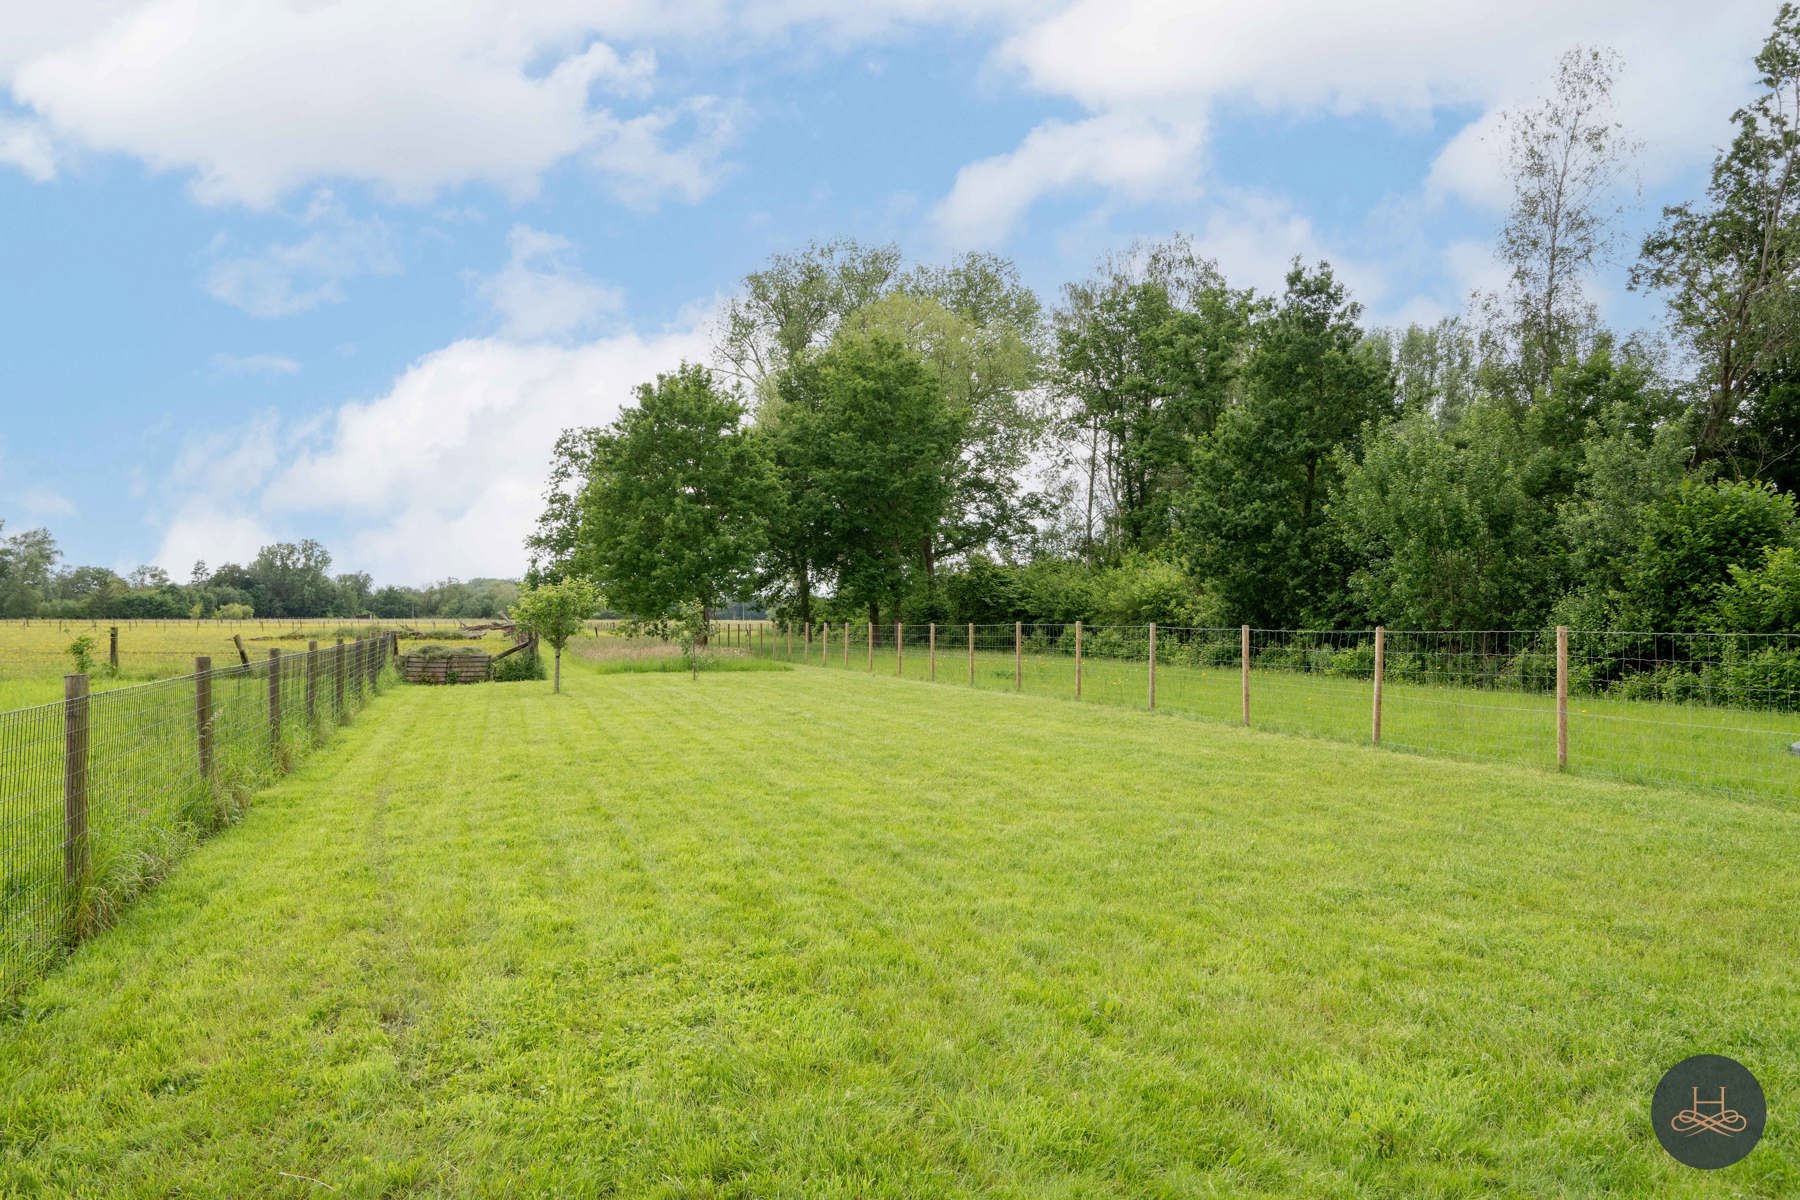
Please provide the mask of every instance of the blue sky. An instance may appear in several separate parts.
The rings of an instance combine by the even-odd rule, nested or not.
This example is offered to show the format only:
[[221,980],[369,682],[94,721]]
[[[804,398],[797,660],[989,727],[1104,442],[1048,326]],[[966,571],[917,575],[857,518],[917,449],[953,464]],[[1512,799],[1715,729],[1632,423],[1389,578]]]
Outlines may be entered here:
[[[159,563],[184,578],[193,560],[244,559],[266,540],[317,537],[349,568],[391,583],[519,571],[550,445],[562,425],[609,421],[634,384],[686,357],[706,359],[717,305],[767,255],[835,235],[894,242],[919,261],[977,248],[1008,254],[1045,298],[1133,239],[1186,231],[1234,282],[1272,289],[1293,255],[1332,260],[1376,321],[1396,324],[1460,311],[1471,289],[1498,282],[1490,251],[1506,197],[1497,134],[1501,112],[1542,95],[1559,54],[1575,44],[1608,44],[1624,57],[1616,116],[1643,146],[1621,227],[1627,245],[1663,203],[1697,194],[1776,6],[1720,2],[1696,28],[1690,4],[1595,0],[1574,13],[1544,0],[1497,6],[1454,0],[1232,3],[1072,0],[663,2],[148,0],[43,6],[7,2],[0,39],[0,510],[8,530],[47,524],[72,562]],[[1605,314],[1625,328],[1654,323],[1657,306],[1624,292],[1621,262],[1590,281]]]

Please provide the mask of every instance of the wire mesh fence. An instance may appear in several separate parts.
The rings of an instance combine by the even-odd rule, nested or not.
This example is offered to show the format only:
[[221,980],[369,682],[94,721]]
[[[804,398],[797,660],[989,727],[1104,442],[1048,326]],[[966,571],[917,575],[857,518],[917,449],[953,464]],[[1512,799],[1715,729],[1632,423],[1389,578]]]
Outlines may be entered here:
[[214,668],[206,657],[195,661],[193,674],[94,694],[85,675],[65,676],[62,702],[0,713],[0,997],[8,999],[83,935],[106,924],[126,901],[154,883],[187,849],[240,813],[249,795],[324,741],[387,683],[394,642],[386,635],[293,652],[271,651],[265,659]]
[[771,626],[743,642],[749,653],[831,669],[1176,712],[1264,729],[1436,755],[1533,766],[1739,795],[1800,800],[1800,635],[1667,634],[1569,630],[1418,631],[1375,629],[1345,631],[1030,623],[961,625],[863,624]]

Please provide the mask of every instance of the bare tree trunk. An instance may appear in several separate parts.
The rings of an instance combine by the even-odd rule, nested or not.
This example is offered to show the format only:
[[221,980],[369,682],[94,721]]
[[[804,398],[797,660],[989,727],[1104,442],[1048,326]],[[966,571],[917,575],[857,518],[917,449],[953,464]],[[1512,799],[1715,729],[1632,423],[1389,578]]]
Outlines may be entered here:
[[554,674],[553,693],[560,694],[560,660],[562,651],[560,646],[555,648],[554,661]]
[[1085,526],[1085,552],[1090,565],[1095,561],[1093,527],[1095,488],[1098,459],[1098,448],[1099,428],[1098,419],[1096,416],[1091,424],[1086,501]]

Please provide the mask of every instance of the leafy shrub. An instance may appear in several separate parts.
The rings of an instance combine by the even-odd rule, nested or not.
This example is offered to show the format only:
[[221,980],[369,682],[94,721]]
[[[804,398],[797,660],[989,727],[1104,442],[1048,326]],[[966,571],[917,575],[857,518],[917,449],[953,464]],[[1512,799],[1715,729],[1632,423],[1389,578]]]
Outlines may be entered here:
[[1784,633],[1800,630],[1800,554],[1793,546],[1765,548],[1760,564],[1753,569],[1732,563],[1729,568],[1730,582],[1722,587],[1715,603],[1715,627],[1729,633]]
[[1091,631],[1084,646],[1084,652],[1092,657],[1134,660],[1146,660],[1148,655],[1147,629],[1128,628],[1124,629],[1103,629]]
[[94,669],[94,654],[96,647],[96,640],[92,635],[84,634],[75,638],[66,648],[65,653],[71,658],[77,674],[91,674]]
[[1219,605],[1174,563],[1144,555],[1129,555],[1116,567],[1099,573],[1093,581],[1093,614],[1096,624],[1113,625],[1145,624],[1154,621],[1164,625],[1195,627],[1219,626],[1225,623]]
[[1363,642],[1331,652],[1325,661],[1324,672],[1329,675],[1366,679],[1372,679],[1374,672],[1374,646],[1372,642]]
[[496,659],[492,665],[492,678],[494,682],[512,682],[546,679],[547,672],[541,658],[535,650],[524,650]]
[[1787,711],[1800,710],[1800,648],[1767,647],[1742,655],[1729,655],[1721,668],[1724,702],[1744,707],[1771,708]]

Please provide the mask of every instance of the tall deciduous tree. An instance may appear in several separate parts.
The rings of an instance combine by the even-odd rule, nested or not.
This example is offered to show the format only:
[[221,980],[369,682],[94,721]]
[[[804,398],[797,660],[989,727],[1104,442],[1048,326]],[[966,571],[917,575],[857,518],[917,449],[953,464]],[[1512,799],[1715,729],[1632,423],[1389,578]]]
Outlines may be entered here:
[[950,468],[950,494],[940,526],[920,545],[921,560],[929,578],[938,560],[978,550],[1002,549],[1024,536],[1041,510],[1040,499],[1022,485],[1031,456],[1046,432],[1049,414],[1038,396],[1040,315],[1035,297],[1019,283],[1010,264],[983,256],[969,256],[945,268],[914,271],[899,290],[856,311],[844,321],[845,332],[882,335],[906,346],[936,380],[948,409],[958,420],[961,440]]
[[1342,604],[1348,567],[1335,559],[1335,544],[1324,532],[1324,508],[1337,477],[1339,448],[1356,446],[1364,426],[1393,417],[1397,407],[1386,356],[1381,346],[1365,341],[1357,325],[1361,310],[1324,263],[1309,272],[1296,261],[1288,275],[1286,293],[1275,311],[1255,326],[1254,345],[1243,371],[1241,399],[1226,408],[1212,436],[1201,442],[1193,457],[1193,483],[1184,496],[1178,516],[1182,547],[1197,576],[1208,580],[1235,619],[1254,623],[1335,618]]
[[1557,560],[1547,551],[1552,515],[1528,487],[1532,448],[1517,413],[1490,400],[1476,405],[1450,429],[1423,412],[1412,414],[1370,436],[1358,462],[1347,457],[1339,465],[1343,475],[1331,516],[1355,563],[1350,579],[1352,599],[1375,622],[1427,629],[1502,629],[1526,614],[1533,620],[1549,605]]
[[600,427],[586,426],[563,429],[553,450],[549,477],[544,492],[544,509],[534,530],[525,541],[528,558],[526,581],[530,586],[563,578],[579,548],[582,513],[581,495],[594,469],[597,456],[607,439],[606,431]]
[[0,617],[30,617],[36,615],[40,606],[49,594],[52,585],[51,572],[61,553],[48,529],[39,528],[23,531],[0,540]]
[[[777,459],[789,484],[786,528],[811,541],[810,562],[832,575],[839,599],[868,607],[871,623],[880,623],[883,606],[898,603],[913,569],[923,570],[922,549],[940,527],[954,497],[955,465],[967,415],[948,404],[941,384],[907,346],[886,335],[846,333],[825,352],[793,369],[783,384]],[[804,491],[790,486],[803,480]]]
[[848,238],[814,244],[796,253],[775,255],[764,268],[746,276],[739,294],[728,303],[719,334],[717,357],[720,369],[758,390],[782,371],[828,346],[845,316],[891,292],[901,268],[901,254],[895,245],[868,247]]
[[1167,540],[1176,497],[1190,484],[1190,453],[1195,440],[1208,436],[1226,403],[1246,344],[1252,305],[1247,294],[1230,290],[1212,262],[1199,258],[1185,239],[1174,239],[1104,263],[1097,279],[1065,288],[1065,304],[1056,317],[1058,388],[1065,400],[1064,420],[1081,475],[1083,540],[1090,562],[1129,551],[1154,549]]
[[1583,277],[1610,246],[1611,222],[1620,209],[1614,197],[1626,162],[1635,149],[1611,115],[1611,89],[1620,68],[1620,57],[1608,50],[1578,46],[1561,57],[1552,94],[1536,106],[1508,113],[1513,202],[1500,239],[1500,253],[1511,269],[1508,330],[1517,353],[1520,381],[1527,391],[1545,392],[1551,387],[1554,369],[1574,348],[1580,330],[1593,324],[1594,316],[1583,290]]
[[1475,399],[1479,372],[1478,355],[1474,336],[1460,317],[1447,317],[1430,326],[1411,325],[1403,331],[1376,331],[1370,340],[1387,343],[1401,412],[1431,415],[1446,425],[1454,425]]
[[296,543],[281,542],[262,547],[247,571],[257,614],[281,617],[307,617],[327,615],[338,592],[328,574],[332,559],[325,546],[312,538]]
[[[1763,93],[1733,115],[1737,134],[1715,161],[1705,203],[1666,207],[1659,227],[1647,237],[1632,277],[1633,286],[1666,292],[1672,321],[1701,364],[1702,411],[1693,459],[1733,458],[1747,407],[1754,425],[1761,384],[1780,381],[1782,365],[1793,359],[1800,330],[1800,302],[1796,285],[1800,267],[1800,9],[1785,3],[1756,61]],[[1792,449],[1775,446],[1772,456],[1785,461]]]
[[710,611],[723,600],[748,593],[765,534],[764,508],[772,482],[765,459],[744,422],[745,409],[735,392],[722,390],[705,367],[687,364],[638,388],[636,405],[625,410],[593,451],[590,476],[581,497],[582,518],[571,568],[596,580],[613,605],[640,617],[661,618],[689,600]]

